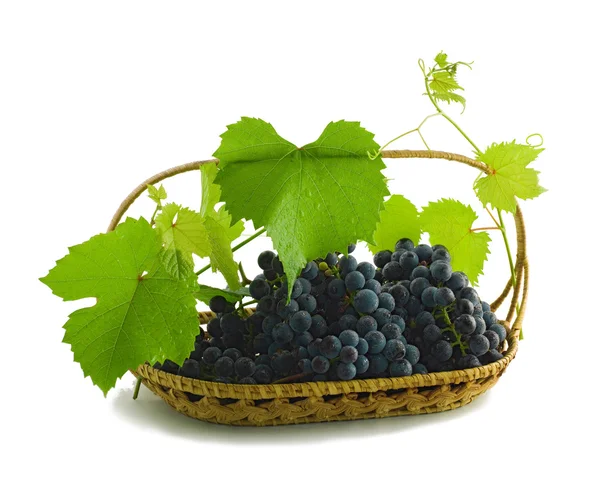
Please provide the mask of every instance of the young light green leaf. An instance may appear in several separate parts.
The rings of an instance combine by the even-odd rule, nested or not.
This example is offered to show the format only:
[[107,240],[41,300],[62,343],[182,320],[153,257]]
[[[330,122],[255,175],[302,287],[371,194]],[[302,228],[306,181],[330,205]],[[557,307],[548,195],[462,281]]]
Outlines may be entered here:
[[447,247],[452,258],[452,266],[454,270],[463,271],[469,278],[473,284],[477,285],[478,277],[483,271],[483,265],[489,252],[488,246],[490,238],[487,232],[473,232],[472,227],[477,215],[471,207],[453,199],[443,199],[437,202],[430,203],[427,207],[423,208],[420,219],[422,229],[430,234],[430,244],[441,244]]
[[77,310],[71,314],[65,326],[64,342],[71,345],[75,361],[79,362],[85,374],[106,394],[123,374],[145,362],[163,361],[167,358],[181,363],[189,354],[198,331],[198,320],[193,291],[188,282],[175,279],[164,271],[160,261],[161,239],[145,219],[136,220],[129,218],[112,232],[95,236],[82,244],[71,247],[68,255],[58,261],[55,267],[41,281],[51,288],[53,293],[67,301],[95,297],[98,301],[94,306]]
[[383,205],[383,209],[380,214],[380,220],[377,225],[374,235],[375,244],[369,244],[369,249],[374,253],[385,249],[394,251],[395,245],[398,240],[402,238],[410,238],[415,244],[419,243],[421,230],[417,208],[407,199],[401,195],[392,195]]
[[433,95],[437,100],[445,102],[449,104],[453,102],[462,104],[464,108],[466,105],[466,99],[460,95],[453,92],[437,92]]
[[290,284],[307,261],[332,251],[343,251],[358,239],[371,241],[384,197],[389,193],[381,171],[385,166],[380,157],[370,161],[368,153],[379,148],[371,133],[362,128],[358,122],[341,121],[329,124],[317,141],[299,148],[281,137],[270,124],[259,119],[245,117],[237,123],[229,126],[215,155],[220,161],[216,182],[221,185],[223,198],[235,222],[243,218],[251,220],[256,228],[265,226],[286,270]]
[[207,257],[211,252],[203,217],[198,213],[173,203],[170,203],[165,205],[157,216],[155,222],[158,230],[162,236],[167,250],[172,249],[181,251],[184,259],[192,263],[192,252],[200,257]]
[[452,92],[456,90],[464,90],[456,81],[453,74],[447,71],[433,72],[432,79],[429,84],[432,91],[436,93],[445,93]]
[[213,273],[218,270],[223,274],[229,288],[234,290],[240,288],[240,283],[238,266],[233,257],[233,253],[231,247],[231,242],[240,235],[244,228],[241,220],[231,227],[231,217],[223,205],[218,212],[212,212],[206,216],[205,221],[209,241],[211,248],[210,260]]
[[523,199],[531,199],[536,197],[547,190],[539,185],[538,171],[528,167],[544,149],[532,147],[528,145],[517,144],[515,140],[509,143],[491,144],[482,155],[477,155],[477,159],[491,167],[492,173],[481,177],[475,183],[474,187],[478,197],[484,205],[489,204],[495,208],[514,213],[516,209],[516,197]]
[[194,273],[194,265],[191,260],[191,256],[184,254],[182,251],[172,248],[161,250],[160,257],[163,263],[164,268],[168,274],[177,279],[182,280],[196,281],[197,279]]
[[159,205],[161,205],[161,201],[166,199],[167,197],[166,191],[162,184],[158,189],[153,185],[149,184],[147,187],[148,193],[149,198]]
[[248,289],[244,288],[238,289],[234,291],[215,288],[210,286],[202,285],[198,285],[194,294],[197,299],[207,304],[208,305],[211,299],[216,296],[223,296],[228,302],[235,303],[239,301],[244,297],[250,296]]
[[441,52],[436,55],[436,56],[434,60],[439,67],[442,68],[446,67],[448,65],[447,58],[447,54]]

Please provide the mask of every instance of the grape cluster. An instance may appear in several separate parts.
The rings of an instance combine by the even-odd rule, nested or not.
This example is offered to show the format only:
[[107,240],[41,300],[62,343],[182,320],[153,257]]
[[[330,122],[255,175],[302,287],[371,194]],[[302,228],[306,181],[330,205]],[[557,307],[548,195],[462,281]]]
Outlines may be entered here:
[[450,254],[444,246],[414,245],[410,239],[403,238],[397,242],[394,252],[383,250],[374,255],[373,262],[358,262],[351,254],[356,246],[350,244],[347,254],[331,253],[308,263],[289,289],[282,263],[273,251],[265,251],[258,256],[258,264],[263,271],[249,285],[250,295],[257,301],[255,311],[250,316],[220,295],[212,298],[209,307],[216,315],[200,333],[196,338],[195,348],[181,366],[168,360],[154,366],[170,373],[227,383],[260,384],[301,381],[350,380],[356,378],[393,377],[476,367],[499,360],[507,333],[486,302],[482,301],[464,273],[452,271]]

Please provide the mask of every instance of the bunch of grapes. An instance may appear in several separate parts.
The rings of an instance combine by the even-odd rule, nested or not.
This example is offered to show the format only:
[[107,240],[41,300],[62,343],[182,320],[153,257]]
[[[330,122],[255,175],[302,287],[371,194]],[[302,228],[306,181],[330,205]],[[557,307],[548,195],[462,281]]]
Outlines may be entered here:
[[257,259],[262,272],[249,285],[249,293],[257,302],[255,311],[250,316],[220,295],[212,298],[209,307],[216,315],[197,336],[194,350],[181,366],[168,360],[154,366],[168,372],[189,377],[228,383],[265,384],[276,382],[350,380],[357,378],[392,377],[476,367],[499,360],[507,333],[486,302],[481,301],[464,272],[452,272],[448,250],[442,245],[414,245],[410,239],[403,238],[397,242],[394,252],[383,250],[374,255],[373,262],[358,262],[351,254],[356,246],[350,244],[347,254],[331,253],[308,263],[289,291],[287,278],[280,259],[273,251],[262,252]]

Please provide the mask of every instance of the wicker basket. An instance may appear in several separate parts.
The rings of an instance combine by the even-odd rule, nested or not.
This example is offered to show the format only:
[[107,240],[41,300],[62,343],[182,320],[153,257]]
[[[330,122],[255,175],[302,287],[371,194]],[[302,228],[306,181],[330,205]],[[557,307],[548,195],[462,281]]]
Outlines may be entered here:
[[[515,221],[517,235],[516,288],[512,289],[512,277],[501,294],[491,305],[492,311],[497,310],[512,290],[512,300],[504,324],[509,332],[503,346],[503,359],[481,367],[453,371],[413,375],[405,377],[262,385],[227,384],[187,378],[157,370],[147,364],[139,366],[133,374],[142,378],[142,383],[178,411],[190,417],[214,423],[247,426],[262,426],[373,418],[440,412],[457,408],[467,404],[493,386],[515,356],[526,306],[528,285],[528,268],[524,224],[521,209],[517,206]],[[125,199],[114,216],[108,230],[113,230],[133,201],[143,193],[147,186],[183,172],[197,170],[201,164],[217,160],[208,160],[185,164],[162,172],[146,180]],[[439,158],[463,163],[490,174],[487,165],[464,156],[444,152],[430,151],[393,150],[381,152],[385,158]],[[214,315],[204,312],[200,314],[200,323],[207,323]],[[519,299],[521,307],[514,319]]]

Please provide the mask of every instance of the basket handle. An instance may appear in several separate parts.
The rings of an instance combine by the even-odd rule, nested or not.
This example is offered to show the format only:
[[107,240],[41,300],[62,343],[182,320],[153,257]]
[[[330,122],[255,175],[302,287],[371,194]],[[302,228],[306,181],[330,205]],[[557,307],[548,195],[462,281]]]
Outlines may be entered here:
[[[509,336],[517,339],[522,326],[527,298],[529,273],[526,252],[526,235],[523,216],[518,204],[514,215],[517,238],[517,255],[515,265],[516,287],[512,289],[512,276],[509,280],[504,290],[491,306],[494,311],[499,307],[513,290],[511,302],[505,322],[510,328]],[[218,163],[218,159],[212,159],[192,162],[173,167],[154,175],[143,182],[130,193],[120,205],[109,224],[108,232],[114,230],[127,210],[140,195],[151,185],[178,174],[199,169],[202,164],[211,163]],[[484,163],[459,154],[430,150],[385,150],[381,152],[383,158],[419,158],[444,159],[450,161],[454,161],[465,164],[477,169],[486,174],[492,174],[491,168]],[[519,313],[513,323],[513,318],[519,298],[521,305]]]

